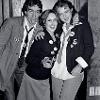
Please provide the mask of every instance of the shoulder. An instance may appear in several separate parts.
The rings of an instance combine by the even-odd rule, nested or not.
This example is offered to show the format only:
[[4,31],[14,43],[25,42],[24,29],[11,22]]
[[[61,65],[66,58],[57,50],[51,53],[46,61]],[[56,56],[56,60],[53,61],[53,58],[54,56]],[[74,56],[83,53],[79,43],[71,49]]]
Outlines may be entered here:
[[91,27],[88,21],[86,20],[80,20],[78,24],[79,25],[77,25],[74,27],[79,29],[77,30],[83,31],[83,32],[87,30],[87,31],[92,29],[91,28]]
[[23,18],[21,17],[11,17],[13,18],[9,18],[5,19],[2,25],[4,24],[13,25],[19,23],[17,22]]
[[86,27],[90,27],[90,24],[88,20],[84,18],[83,19],[80,15],[80,21],[82,24],[82,26]]
[[90,24],[87,20],[80,21],[82,22],[82,27],[83,33],[84,31],[87,35],[87,31],[89,33],[92,33],[92,30]]
[[4,21],[12,22],[12,23],[22,19],[22,17],[10,17],[12,18],[8,18]]

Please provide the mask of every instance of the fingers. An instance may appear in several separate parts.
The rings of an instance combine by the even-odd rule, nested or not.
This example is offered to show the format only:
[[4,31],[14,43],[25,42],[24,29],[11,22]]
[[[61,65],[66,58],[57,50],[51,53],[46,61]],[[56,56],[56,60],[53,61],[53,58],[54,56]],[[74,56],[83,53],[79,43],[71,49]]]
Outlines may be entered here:
[[41,39],[44,39],[44,36],[41,35]]
[[77,24],[79,21],[79,16],[80,15],[76,14],[73,19],[73,24]]
[[51,68],[52,67],[50,63],[46,63],[42,66],[45,68]]
[[50,63],[51,65],[52,60],[49,59],[49,57],[45,57],[43,60],[44,63]]
[[41,37],[37,35],[36,34],[35,38],[37,41],[41,39]]
[[52,66],[52,60],[49,59],[49,57],[43,57],[45,58],[41,61],[43,65],[43,67],[47,68],[51,68]]
[[49,57],[44,57],[44,60],[43,58],[42,63],[47,63],[49,59]]
[[43,40],[44,39],[45,33],[43,32],[41,32],[40,36]]
[[43,32],[39,32],[35,37],[36,40],[39,40],[44,39],[45,33]]
[[71,75],[79,75],[81,72],[82,68],[79,64],[77,65],[73,68],[73,69],[71,73],[73,74]]

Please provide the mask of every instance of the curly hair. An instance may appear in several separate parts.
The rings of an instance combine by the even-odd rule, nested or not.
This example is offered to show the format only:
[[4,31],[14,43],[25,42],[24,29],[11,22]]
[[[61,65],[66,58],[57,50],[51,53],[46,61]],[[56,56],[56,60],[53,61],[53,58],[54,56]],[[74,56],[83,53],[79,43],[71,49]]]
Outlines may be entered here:
[[25,11],[27,11],[29,6],[31,7],[35,5],[36,5],[40,8],[40,12],[42,12],[42,4],[40,0],[26,0],[23,6],[22,11],[25,16]]
[[72,19],[77,12],[74,6],[70,1],[66,0],[60,0],[56,2],[53,8],[53,11],[54,9],[57,13],[58,8],[61,7],[66,7],[67,5],[70,9],[74,9],[72,11]]

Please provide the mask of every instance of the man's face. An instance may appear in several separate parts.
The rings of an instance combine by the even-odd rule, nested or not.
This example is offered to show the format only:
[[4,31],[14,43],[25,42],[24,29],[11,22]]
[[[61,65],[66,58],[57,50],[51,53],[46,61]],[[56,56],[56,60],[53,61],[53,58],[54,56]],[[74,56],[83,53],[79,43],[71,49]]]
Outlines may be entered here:
[[40,12],[41,9],[36,5],[35,5],[31,7],[29,6],[27,11],[26,12],[26,16],[29,23],[29,24],[33,25],[37,22],[40,15],[41,15],[41,10]]
[[66,23],[70,23],[72,16],[72,9],[71,9],[66,5],[67,6],[59,7],[58,7],[57,11],[62,22]]

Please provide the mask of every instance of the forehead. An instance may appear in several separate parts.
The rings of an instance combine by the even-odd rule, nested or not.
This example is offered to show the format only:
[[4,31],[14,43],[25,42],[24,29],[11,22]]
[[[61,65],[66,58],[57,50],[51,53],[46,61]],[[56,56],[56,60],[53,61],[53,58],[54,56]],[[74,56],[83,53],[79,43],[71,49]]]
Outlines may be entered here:
[[53,19],[58,17],[53,13],[49,13],[47,19]]
[[37,5],[33,5],[35,6],[28,6],[28,9],[33,10],[35,11],[40,10],[39,6]]
[[57,10],[58,13],[63,13],[65,11],[70,9],[68,5],[64,5],[66,6],[58,7]]

